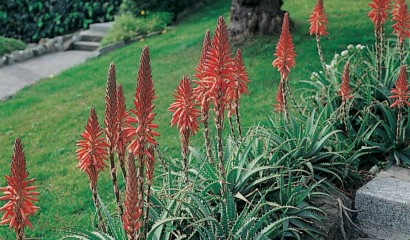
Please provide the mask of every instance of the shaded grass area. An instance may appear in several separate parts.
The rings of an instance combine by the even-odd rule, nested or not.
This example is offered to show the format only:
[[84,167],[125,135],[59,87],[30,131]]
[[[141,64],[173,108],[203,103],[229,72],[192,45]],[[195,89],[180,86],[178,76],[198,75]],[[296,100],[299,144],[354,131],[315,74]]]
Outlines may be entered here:
[[[229,20],[229,1],[221,0],[189,17],[163,35],[151,37],[142,42],[138,42],[64,72],[54,78],[44,80],[30,87],[25,88],[9,101],[0,102],[0,175],[9,174],[9,166],[11,158],[13,142],[16,136],[20,136],[25,147],[28,171],[32,177],[36,177],[36,184],[40,193],[40,212],[32,218],[35,229],[27,231],[27,236],[46,239],[56,239],[54,230],[69,226],[91,228],[94,211],[86,175],[76,168],[75,143],[85,126],[90,108],[95,106],[101,124],[103,120],[105,86],[107,70],[111,61],[116,62],[118,83],[123,84],[128,107],[131,107],[133,95],[135,91],[137,70],[140,54],[144,45],[149,45],[151,52],[151,61],[156,94],[155,122],[159,124],[159,131],[161,135],[158,139],[163,155],[177,157],[179,153],[179,142],[177,129],[169,127],[171,115],[167,110],[173,99],[174,90],[183,74],[192,75],[200,54],[204,31],[209,28],[213,32],[218,15],[223,15]],[[278,37],[266,37],[260,36],[240,45],[251,81],[249,87],[251,94],[242,98],[241,117],[245,130],[256,123],[266,121],[266,115],[271,114],[279,80],[279,74],[272,67],[273,55]],[[349,43],[373,44],[373,26],[366,16],[368,11],[368,0],[348,1],[329,0],[324,3],[329,17],[329,38],[323,39],[323,48],[326,59],[329,63],[334,53],[344,50]],[[320,63],[316,53],[316,43],[313,37],[308,35],[308,19],[315,1],[301,0],[287,0],[283,8],[288,11],[295,24],[293,35],[297,53],[296,66],[290,76],[293,88],[301,88],[297,80],[309,78],[311,72],[319,68]],[[108,171],[101,174],[98,187],[103,201],[113,201],[112,188]],[[0,227],[0,238],[13,239],[13,234],[5,227]],[[200,132],[191,145],[198,147],[203,143]],[[6,185],[5,178],[0,178],[0,186]]]
[[19,40],[10,38],[2,37],[0,35],[0,55],[7,54],[5,53],[10,53],[15,50],[21,50],[25,48],[26,46],[27,45],[23,42]]

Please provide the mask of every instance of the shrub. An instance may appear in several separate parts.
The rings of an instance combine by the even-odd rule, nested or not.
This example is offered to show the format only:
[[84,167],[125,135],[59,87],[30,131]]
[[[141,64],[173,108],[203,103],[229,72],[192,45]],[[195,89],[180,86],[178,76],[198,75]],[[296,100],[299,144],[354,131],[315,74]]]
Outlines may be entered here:
[[144,34],[150,32],[164,29],[169,23],[171,18],[169,13],[165,12],[160,12],[156,13],[148,14],[147,18],[138,18],[133,16],[129,14],[122,14],[116,17],[112,27],[104,37],[101,43],[104,46],[109,44],[120,41],[128,41],[134,37],[140,34]]
[[26,46],[27,45],[23,42],[19,40],[10,38],[0,37],[0,55],[1,55],[12,52],[12,51],[17,50],[21,50],[25,48]]
[[84,0],[64,0],[56,1],[50,0],[44,1],[38,0],[34,1],[28,0],[20,1],[0,1],[0,24],[3,28],[0,28],[0,35],[20,39],[27,42],[35,42],[42,38],[48,38],[72,32],[80,29],[87,28],[89,24],[96,22],[112,21],[118,10],[121,0],[106,0],[100,1]]

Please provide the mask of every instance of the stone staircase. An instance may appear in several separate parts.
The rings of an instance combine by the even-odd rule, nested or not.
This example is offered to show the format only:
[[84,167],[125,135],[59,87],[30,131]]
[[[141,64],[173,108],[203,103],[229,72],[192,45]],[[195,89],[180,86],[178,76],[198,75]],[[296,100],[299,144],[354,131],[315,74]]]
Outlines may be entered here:
[[70,47],[74,50],[91,51],[95,51],[100,48],[100,43],[103,37],[106,33],[111,27],[112,23],[108,22],[109,23],[99,23],[91,24],[89,28],[89,30],[81,31],[74,41],[73,40],[72,47]]
[[356,193],[355,204],[355,208],[359,210],[357,218],[362,229],[369,237],[361,239],[388,240],[410,240],[410,169],[406,169],[397,167],[391,167],[390,169],[380,172],[376,177],[361,188]]

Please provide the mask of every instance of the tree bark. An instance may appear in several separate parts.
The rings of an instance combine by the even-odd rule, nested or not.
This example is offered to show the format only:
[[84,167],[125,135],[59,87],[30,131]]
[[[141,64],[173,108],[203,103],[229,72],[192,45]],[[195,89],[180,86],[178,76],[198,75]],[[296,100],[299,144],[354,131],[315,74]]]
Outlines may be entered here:
[[250,36],[260,34],[271,35],[280,33],[285,11],[280,10],[284,0],[232,0],[230,22],[229,30],[230,38],[233,42],[240,42],[250,37]]

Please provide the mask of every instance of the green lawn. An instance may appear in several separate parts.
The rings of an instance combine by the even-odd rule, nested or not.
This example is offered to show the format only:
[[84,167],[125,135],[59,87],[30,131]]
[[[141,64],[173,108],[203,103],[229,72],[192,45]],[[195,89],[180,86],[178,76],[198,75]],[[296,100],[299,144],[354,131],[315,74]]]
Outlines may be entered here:
[[[219,0],[215,4],[208,6],[189,17],[163,35],[151,37],[142,42],[138,42],[69,70],[51,79],[45,79],[31,87],[27,87],[11,99],[0,103],[0,175],[9,174],[9,166],[15,137],[20,136],[25,147],[28,172],[37,179],[35,183],[39,186],[41,211],[32,218],[35,229],[27,231],[27,235],[34,238],[55,239],[53,230],[68,226],[80,226],[90,229],[94,211],[86,175],[76,168],[75,143],[84,128],[90,107],[95,107],[102,123],[103,118],[106,75],[110,61],[115,61],[117,68],[117,79],[124,87],[128,106],[131,107],[139,58],[143,45],[149,45],[151,52],[151,61],[157,98],[155,111],[157,115],[154,121],[160,125],[159,131],[161,135],[158,139],[164,156],[178,156],[179,148],[177,129],[169,127],[171,114],[166,111],[173,99],[173,92],[183,74],[192,75],[200,54],[204,31],[209,28],[213,32],[218,15],[223,15],[229,20],[229,1]],[[251,81],[249,86],[251,94],[242,98],[241,112],[242,120],[245,129],[261,121],[272,112],[279,75],[272,67],[273,55],[278,37],[258,37],[241,46]],[[373,25],[367,17],[368,8],[368,0],[352,0],[348,1],[328,0],[325,4],[326,11],[329,16],[329,37],[323,40],[323,46],[325,57],[329,63],[334,53],[341,52],[350,43],[373,44]],[[315,2],[310,0],[287,0],[284,9],[288,10],[295,24],[294,39],[298,56],[296,66],[290,76],[293,87],[298,88],[298,79],[309,79],[311,72],[317,69],[320,65],[316,52],[316,43],[313,37],[308,35],[308,18]],[[99,190],[104,200],[113,200],[108,171],[104,172],[99,182]],[[12,239],[14,235],[5,227],[0,227],[0,235],[5,239]],[[193,146],[199,146],[199,138],[194,141]],[[6,183],[4,177],[0,183],[3,187]]]

